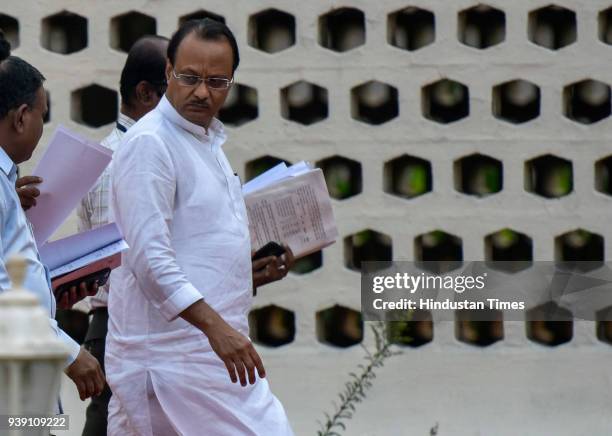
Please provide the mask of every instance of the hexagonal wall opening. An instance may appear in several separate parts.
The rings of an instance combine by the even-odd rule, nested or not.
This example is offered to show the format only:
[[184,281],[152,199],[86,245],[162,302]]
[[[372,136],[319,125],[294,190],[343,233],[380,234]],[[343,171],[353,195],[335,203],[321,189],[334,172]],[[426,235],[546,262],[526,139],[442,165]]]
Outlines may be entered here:
[[246,85],[238,84],[234,84],[230,89],[228,96],[223,106],[218,113],[218,118],[224,123],[231,126],[239,127],[251,121],[255,120],[258,116],[258,97],[256,89]]
[[96,84],[94,84],[76,90],[71,93],[71,119],[75,122],[96,128],[115,122],[118,114],[118,96],[116,91],[107,88]]
[[409,51],[414,51],[431,44],[435,41],[435,17],[433,13],[428,10],[422,9],[415,7],[408,7],[387,15],[387,40],[390,45]]
[[291,311],[275,305],[269,305],[264,307],[252,310],[249,314],[248,319],[249,322],[250,336],[255,343],[272,347],[278,347],[293,342],[295,335],[295,314]]
[[392,240],[388,235],[369,229],[367,229],[348,236],[344,238],[344,254],[345,266],[350,269],[356,271],[361,271],[362,267],[362,262],[379,262],[378,266],[382,268],[389,265],[392,260]]
[[40,40],[42,46],[46,49],[53,52],[63,54],[70,54],[81,50],[87,47],[88,43],[88,23],[86,18],[74,13],[65,10],[56,14],[45,17],[42,21],[42,26]]
[[611,99],[611,91],[610,86],[605,83],[595,80],[588,79],[566,86],[563,91],[564,115],[571,120],[584,124],[592,124],[602,120],[610,116],[612,110]]
[[344,7],[333,10],[319,17],[318,23],[319,35],[319,44],[328,49],[339,52],[344,52],[365,44],[366,33],[365,28],[365,16],[363,12],[355,8]]
[[18,48],[20,43],[19,34],[19,23],[17,19],[9,15],[4,14],[0,14],[0,29],[4,33],[5,39],[9,42],[11,46],[11,50],[14,50]]
[[528,39],[535,44],[551,50],[557,50],[567,46],[576,42],[577,36],[577,31],[576,16],[575,12],[566,8],[555,5],[549,5],[530,12],[528,18]]
[[531,238],[525,234],[506,228],[490,234],[485,237],[485,257],[487,264],[490,268],[512,273],[520,271],[530,267],[533,259],[533,243]]
[[595,167],[595,186],[596,190],[600,192],[608,195],[612,195],[612,156],[608,156],[596,162]]
[[391,120],[397,117],[399,113],[398,92],[396,88],[387,84],[376,81],[370,81],[351,89],[351,114],[354,119],[368,124],[379,125]]
[[414,243],[415,260],[418,267],[427,271],[437,274],[445,273],[461,267],[463,263],[463,255],[462,242],[460,238],[449,233],[439,230],[435,230],[428,233],[419,235],[415,238]]
[[458,82],[447,79],[443,79],[423,87],[422,92],[422,112],[424,117],[428,119],[436,122],[445,124],[454,122],[469,116],[469,91],[466,86]]
[[315,165],[322,169],[330,196],[333,198],[340,200],[346,199],[361,193],[362,189],[362,173],[361,164],[357,161],[336,155],[319,161]]
[[505,40],[506,26],[506,22],[505,15],[503,11],[485,4],[480,4],[464,10],[459,13],[458,20],[458,35],[459,41],[468,46],[479,49],[485,49],[501,43]]
[[361,313],[352,309],[337,304],[329,308],[320,311],[316,313],[316,332],[318,341],[325,344],[337,347],[346,348],[360,343],[363,339],[363,322]]
[[596,312],[596,335],[599,340],[608,344],[612,344],[612,305]]
[[289,161],[276,157],[268,155],[248,161],[245,165],[245,173],[246,181],[249,181],[276,166],[283,163],[290,167],[291,163]]
[[43,119],[43,121],[45,124],[51,121],[51,103],[50,94],[47,90],[46,92],[47,102],[47,109],[48,109]]
[[555,237],[555,260],[559,263],[562,268],[586,272],[602,267],[604,262],[604,239],[601,235],[579,228]]
[[268,53],[275,53],[287,49],[295,44],[296,34],[296,24],[295,17],[288,13],[275,9],[267,9],[249,17],[248,26],[248,44],[253,47]]
[[612,44],[612,7],[611,7],[602,11],[598,13],[598,29],[599,39],[603,42],[607,44]]
[[519,79],[503,83],[494,87],[492,98],[493,113],[496,118],[515,124],[525,123],[539,117],[541,105],[541,95],[540,88],[531,82]]
[[300,258],[296,260],[290,272],[301,275],[309,273],[314,271],[322,267],[323,263],[323,254],[321,250]]
[[328,118],[328,93],[326,89],[315,84],[304,81],[299,81],[281,89],[281,113],[283,118],[305,125],[310,125]]
[[387,323],[387,338],[391,343],[402,346],[407,346],[415,348],[429,343],[433,340],[434,332],[434,326],[431,311],[417,309],[404,314],[407,320],[403,321],[393,321]]
[[562,197],[571,193],[573,189],[573,167],[571,161],[549,154],[529,160],[525,164],[525,190],[549,199],[558,198]]
[[429,161],[416,157],[408,155],[403,155],[389,161],[384,164],[384,191],[393,195],[408,199],[417,197],[432,191],[432,187],[433,181],[431,163]]
[[526,311],[526,333],[529,340],[547,346],[557,346],[571,341],[573,334],[573,315],[569,310],[562,308],[553,302],[549,302]]
[[225,24],[225,18],[222,16],[212,12],[201,9],[200,10],[184,15],[179,18],[179,26],[190,20],[208,18]]
[[479,197],[484,197],[499,192],[503,189],[503,171],[502,162],[492,157],[480,154],[473,154],[454,161],[454,175],[455,189],[462,193]]
[[503,340],[504,336],[503,321],[503,315],[501,311],[488,309],[486,311],[466,310],[457,310],[455,313],[455,335],[456,339],[467,344],[483,347],[491,345],[498,341]]
[[128,52],[132,46],[137,40],[146,35],[155,35],[157,32],[157,24],[155,18],[135,11],[116,16],[111,19],[110,26],[110,44],[113,49],[119,50],[124,52]]

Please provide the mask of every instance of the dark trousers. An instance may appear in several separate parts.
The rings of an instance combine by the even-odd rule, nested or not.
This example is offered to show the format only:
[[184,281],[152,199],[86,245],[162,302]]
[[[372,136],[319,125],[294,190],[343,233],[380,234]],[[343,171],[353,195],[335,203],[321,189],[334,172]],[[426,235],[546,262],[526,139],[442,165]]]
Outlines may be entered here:
[[[91,397],[91,401],[86,411],[86,420],[82,435],[85,436],[107,436],[107,428],[108,406],[111,395],[111,391],[107,383],[102,393],[98,397]],[[105,343],[108,327],[108,312],[106,308],[100,308],[92,311],[93,315],[84,343],[85,348],[99,361],[103,371],[105,371],[104,363],[105,347]]]

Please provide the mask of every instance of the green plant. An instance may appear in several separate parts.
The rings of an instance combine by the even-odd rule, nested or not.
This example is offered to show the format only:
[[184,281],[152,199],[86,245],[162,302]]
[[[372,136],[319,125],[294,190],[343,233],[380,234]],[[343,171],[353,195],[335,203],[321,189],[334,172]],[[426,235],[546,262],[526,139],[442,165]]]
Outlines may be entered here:
[[385,362],[388,358],[402,353],[400,352],[391,350],[391,342],[389,341],[388,326],[385,322],[377,322],[370,326],[375,338],[375,349],[373,353],[364,345],[362,346],[366,354],[364,358],[367,362],[366,364],[359,364],[360,374],[353,372],[349,373],[350,380],[346,382],[343,391],[338,395],[340,400],[339,404],[334,403],[335,413],[331,415],[325,412],[326,422],[321,424],[321,428],[317,433],[318,436],[340,436],[339,431],[346,430],[346,425],[344,421],[351,419],[356,410],[356,405],[366,398],[366,390],[370,388],[376,375],[375,371],[383,366]]

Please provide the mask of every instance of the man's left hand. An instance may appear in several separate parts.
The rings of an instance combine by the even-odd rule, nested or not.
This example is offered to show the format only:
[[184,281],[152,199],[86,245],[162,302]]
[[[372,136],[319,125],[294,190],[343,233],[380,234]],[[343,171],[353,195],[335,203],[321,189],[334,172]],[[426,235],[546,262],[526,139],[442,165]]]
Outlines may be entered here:
[[252,261],[253,283],[254,287],[258,287],[272,282],[280,280],[285,277],[295,262],[294,256],[289,246],[283,243],[285,253],[279,257],[275,256],[268,256],[264,258]]
[[18,196],[22,207],[25,211],[34,206],[36,206],[36,199],[40,194],[39,189],[33,185],[42,183],[42,178],[35,176],[25,176],[18,179],[15,185]]
[[97,282],[88,288],[86,282],[81,282],[79,286],[72,286],[68,291],[63,293],[59,300],[57,300],[57,307],[60,309],[70,309],[74,304],[88,296],[92,296],[96,294],[98,290],[98,286]]

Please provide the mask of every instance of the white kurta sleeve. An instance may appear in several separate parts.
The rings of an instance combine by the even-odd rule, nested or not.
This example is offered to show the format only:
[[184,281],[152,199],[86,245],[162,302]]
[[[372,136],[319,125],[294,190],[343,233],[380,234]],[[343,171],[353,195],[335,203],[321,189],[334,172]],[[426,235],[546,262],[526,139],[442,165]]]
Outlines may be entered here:
[[[176,172],[170,155],[159,138],[151,134],[141,134],[122,144],[114,159],[112,171],[112,201],[114,217],[130,248],[123,258],[125,265],[135,276],[139,283],[139,287],[151,303],[159,310],[166,320],[172,321],[184,310],[204,297],[191,283],[177,262],[174,248],[172,248],[169,224],[172,220],[176,188]],[[131,292],[125,289],[121,292]]]

